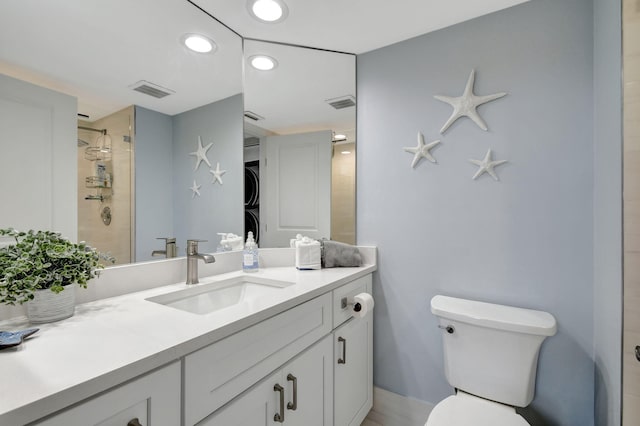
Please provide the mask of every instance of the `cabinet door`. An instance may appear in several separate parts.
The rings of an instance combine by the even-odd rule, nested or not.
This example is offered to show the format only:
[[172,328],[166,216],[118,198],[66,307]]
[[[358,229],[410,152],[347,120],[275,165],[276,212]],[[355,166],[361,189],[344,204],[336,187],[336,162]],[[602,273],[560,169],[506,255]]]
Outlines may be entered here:
[[155,372],[148,374],[125,385],[116,388],[40,422],[34,425],[43,426],[93,425],[100,426],[125,426],[137,418],[140,425],[167,426],[175,426],[180,424],[180,363],[176,362]]
[[372,330],[373,320],[372,311],[364,317],[359,319],[353,318],[334,331],[334,420],[336,426],[359,426],[371,408],[373,399],[372,346]]
[[[281,380],[282,376],[282,372],[278,371],[235,399],[227,405],[197,424],[200,426],[272,426],[280,424],[274,420],[274,416],[279,413],[281,397],[285,405],[284,385]],[[275,386],[281,386],[283,391],[279,391]]]
[[286,384],[286,419],[285,424],[295,426],[329,426],[333,424],[333,380],[332,361],[333,345],[331,336],[326,336],[324,339],[283,367],[283,380]]
[[333,406],[332,389],[333,375],[331,367],[332,355],[332,337],[327,335],[324,339],[288,363],[275,373],[268,377],[198,424],[198,426],[273,426],[282,424],[292,426],[333,426]]

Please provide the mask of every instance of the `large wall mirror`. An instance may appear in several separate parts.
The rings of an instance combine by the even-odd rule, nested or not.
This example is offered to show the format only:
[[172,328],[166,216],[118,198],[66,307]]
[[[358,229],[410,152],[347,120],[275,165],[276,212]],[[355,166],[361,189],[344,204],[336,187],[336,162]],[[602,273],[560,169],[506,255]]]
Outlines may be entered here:
[[[187,238],[206,239],[201,251],[216,252],[218,233],[244,234],[254,224],[262,247],[284,245],[278,240],[269,240],[268,202],[281,208],[274,223],[288,234],[312,234],[312,226],[328,216],[329,231],[323,228],[319,236],[353,242],[353,197],[354,185],[331,189],[329,202],[301,203],[294,197],[295,182],[321,178],[335,186],[337,172],[349,182],[348,161],[336,163],[336,157],[347,160],[355,132],[355,107],[336,109],[324,101],[355,95],[355,56],[244,40],[238,35],[189,2],[178,0],[115,0],[99,4],[74,0],[51,2],[28,0],[1,5],[0,24],[0,194],[4,206],[0,213],[0,227],[58,229],[72,239],[84,240],[114,258],[116,265],[163,258],[164,242],[156,238],[176,237],[180,257]],[[264,162],[274,141],[292,135],[311,135],[319,133],[329,141],[330,173],[300,174],[298,179],[279,179],[281,198],[269,197],[272,183],[279,180],[266,174],[269,168]],[[253,50],[278,59],[277,73],[253,72],[246,61]],[[182,44],[186,34],[202,34],[216,43],[212,53],[193,53]],[[283,170],[299,174],[301,163],[285,163],[309,147],[280,150]],[[254,163],[258,194],[253,202],[245,185]],[[322,75],[336,90],[312,90]],[[309,107],[307,93],[332,114]],[[334,54],[336,68],[326,68]]]
[[244,40],[245,71],[245,165],[246,169],[245,228],[258,235],[261,246],[286,247],[296,234],[319,238],[327,238],[355,244],[355,56],[353,55],[254,40]]

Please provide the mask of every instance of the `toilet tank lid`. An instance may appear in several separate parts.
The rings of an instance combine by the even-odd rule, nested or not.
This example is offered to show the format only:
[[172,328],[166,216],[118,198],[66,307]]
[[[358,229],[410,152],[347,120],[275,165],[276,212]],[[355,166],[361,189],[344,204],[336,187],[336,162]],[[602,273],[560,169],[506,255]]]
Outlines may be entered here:
[[557,324],[554,316],[547,312],[463,299],[440,295],[436,295],[431,301],[431,312],[438,317],[491,328],[538,335],[551,336],[556,334]]

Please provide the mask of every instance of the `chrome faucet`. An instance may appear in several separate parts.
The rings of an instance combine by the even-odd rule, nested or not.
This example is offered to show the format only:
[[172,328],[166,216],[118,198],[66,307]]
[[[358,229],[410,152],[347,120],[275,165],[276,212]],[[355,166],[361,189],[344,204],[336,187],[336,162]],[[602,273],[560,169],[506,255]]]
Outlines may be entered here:
[[187,240],[187,246],[186,250],[187,254],[187,277],[186,284],[198,284],[198,259],[202,260],[206,263],[215,263],[215,257],[211,254],[204,254],[198,253],[198,242],[206,242],[206,240]]
[[177,256],[177,252],[176,239],[174,238],[155,238],[161,240],[165,240],[165,250],[154,250],[150,256],[164,256],[167,258],[173,258]]

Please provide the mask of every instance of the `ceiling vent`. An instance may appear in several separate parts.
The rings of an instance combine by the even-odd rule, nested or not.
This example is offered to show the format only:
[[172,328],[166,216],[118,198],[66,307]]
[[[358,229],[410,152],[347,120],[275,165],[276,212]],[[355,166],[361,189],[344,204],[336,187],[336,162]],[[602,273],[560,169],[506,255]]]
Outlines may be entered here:
[[139,92],[159,99],[175,93],[174,91],[152,83],[144,80],[142,80],[128,87],[134,90]]
[[244,111],[244,115],[245,117],[254,121],[264,120],[264,117],[261,116],[253,112],[249,111]]
[[350,95],[340,97],[326,100],[327,103],[337,110],[355,106],[356,104],[354,96]]

